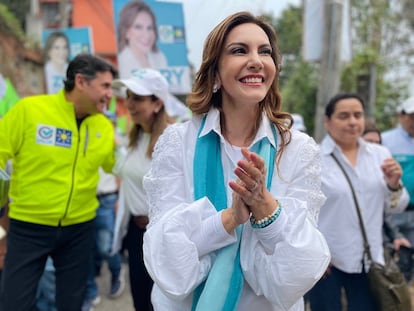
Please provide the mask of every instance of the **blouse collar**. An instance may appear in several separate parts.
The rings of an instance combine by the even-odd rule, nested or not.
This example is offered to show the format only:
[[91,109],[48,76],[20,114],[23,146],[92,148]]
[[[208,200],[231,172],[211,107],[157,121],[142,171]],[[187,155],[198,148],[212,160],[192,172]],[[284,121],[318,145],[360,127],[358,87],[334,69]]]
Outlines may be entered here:
[[[323,140],[320,147],[321,149],[321,153],[324,155],[329,155],[335,151],[336,150],[338,150],[338,152],[342,153],[340,146],[336,144],[336,143],[333,139],[328,133]],[[367,143],[363,138],[359,137],[358,140],[358,149],[360,150],[367,151],[368,153],[372,150],[371,145],[373,143]]]
[[[207,134],[211,131],[214,131],[220,138],[224,140],[224,138],[221,132],[220,119],[220,111],[216,108],[211,108],[207,115],[204,127],[200,134],[200,138],[201,137]],[[271,127],[271,123],[267,117],[265,113],[263,113],[262,119],[255,137],[251,145],[254,145],[258,141],[266,137],[275,148],[277,148]]]

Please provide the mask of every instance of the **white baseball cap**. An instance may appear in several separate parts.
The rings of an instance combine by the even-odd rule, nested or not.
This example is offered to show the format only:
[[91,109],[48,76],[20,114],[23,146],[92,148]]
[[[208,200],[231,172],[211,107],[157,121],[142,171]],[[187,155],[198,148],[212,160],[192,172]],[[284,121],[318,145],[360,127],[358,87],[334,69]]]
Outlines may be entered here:
[[159,71],[148,68],[134,70],[131,77],[126,79],[115,79],[112,83],[115,92],[122,97],[126,97],[126,90],[128,89],[133,93],[137,95],[146,96],[154,95],[160,99],[163,100],[165,109],[170,116],[179,118],[183,120],[189,119],[191,117],[191,113],[187,107],[177,98],[169,93],[169,85],[166,79]]
[[397,112],[399,113],[403,113],[410,114],[414,113],[414,97],[410,97],[399,106],[398,105]]
[[120,89],[124,87],[124,92],[126,92],[126,89],[130,90],[134,94],[142,96],[147,96],[154,95],[160,99],[163,100],[164,104],[168,101],[169,91],[169,87],[168,83],[166,79],[159,71],[148,68],[140,69],[134,70],[131,77],[126,79],[117,79],[112,82],[112,87]]
[[299,114],[295,113],[292,113],[293,121],[293,128],[300,131],[306,132],[306,127],[304,123],[303,117]]

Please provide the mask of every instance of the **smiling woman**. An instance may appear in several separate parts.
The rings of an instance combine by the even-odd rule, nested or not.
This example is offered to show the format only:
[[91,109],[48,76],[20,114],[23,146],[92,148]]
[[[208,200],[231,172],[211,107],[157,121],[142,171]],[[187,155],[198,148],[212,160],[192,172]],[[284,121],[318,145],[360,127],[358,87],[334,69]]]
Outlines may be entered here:
[[167,61],[165,56],[157,47],[156,42],[158,38],[158,34],[156,22],[156,18],[150,7],[144,2],[135,0],[128,3],[122,8],[119,18],[118,33],[118,58],[119,76],[122,78],[130,77],[133,71],[140,68],[163,68],[167,67]]
[[190,121],[169,126],[160,137],[154,151],[152,167],[143,180],[150,209],[148,230],[144,236],[145,264],[154,281],[152,297],[155,309],[172,311],[209,310],[248,311],[257,309],[269,311],[284,310],[296,311],[303,310],[303,296],[322,275],[330,259],[325,240],[316,227],[317,216],[324,197],[320,189],[318,148],[314,140],[302,132],[290,130],[291,116],[281,111],[281,101],[278,84],[281,59],[276,42],[276,35],[271,25],[247,12],[239,12],[226,18],[211,31],[204,45],[203,60],[187,102],[194,115]]

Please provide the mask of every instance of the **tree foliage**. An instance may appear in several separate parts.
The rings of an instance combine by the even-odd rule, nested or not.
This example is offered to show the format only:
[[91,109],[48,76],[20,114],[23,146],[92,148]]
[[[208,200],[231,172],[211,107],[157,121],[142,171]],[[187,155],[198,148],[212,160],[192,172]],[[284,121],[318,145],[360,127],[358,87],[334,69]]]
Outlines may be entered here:
[[291,5],[284,10],[279,18],[275,19],[267,14],[266,17],[273,25],[277,33],[279,50],[282,54],[282,71],[280,77],[280,88],[282,96],[283,110],[292,113],[298,113],[303,116],[306,127],[310,133],[313,131],[313,117],[315,113],[317,84],[318,84],[317,65],[304,62],[301,57],[303,28],[302,19],[302,8],[299,6]]
[[[351,29],[353,45],[353,61],[343,65],[340,87],[341,91],[357,92],[361,90],[358,86],[359,77],[370,74],[374,65],[376,70],[375,93],[376,95],[374,117],[379,128],[383,130],[394,125],[396,106],[408,96],[408,76],[398,73],[403,69],[414,74],[414,54],[412,29],[414,29],[414,4],[412,0],[351,0]],[[276,29],[279,47],[283,56],[282,69],[280,80],[280,85],[283,101],[283,109],[289,112],[294,112],[302,114],[309,133],[313,133],[317,91],[319,78],[319,63],[305,63],[301,56],[303,27],[301,6],[291,5],[284,10],[279,18],[275,19],[268,15],[266,16]]]
[[14,14],[9,11],[8,7],[3,4],[0,3],[0,31],[4,34],[11,34],[17,37],[18,39],[23,40],[25,36],[24,33],[23,29],[19,21],[15,16]]
[[282,16],[275,21],[274,24],[278,37],[278,43],[284,55],[290,55],[299,56],[301,52],[302,32],[302,11],[301,7],[290,5],[284,10]]
[[342,89],[356,92],[358,76],[365,74],[370,74],[370,67],[375,66],[377,75],[375,93],[376,92],[374,117],[378,127],[383,130],[394,126],[396,106],[408,96],[408,84],[410,80],[408,76],[401,75],[401,71],[413,71],[414,67],[410,64],[414,55],[412,48],[413,37],[408,26],[405,10],[406,6],[406,0],[352,0],[351,11],[353,34],[353,50],[354,56],[352,62],[346,65],[342,71],[341,84]]
[[0,4],[2,4],[7,7],[10,12],[15,16],[20,24],[20,27],[24,29],[26,15],[30,12],[30,0],[0,0]]

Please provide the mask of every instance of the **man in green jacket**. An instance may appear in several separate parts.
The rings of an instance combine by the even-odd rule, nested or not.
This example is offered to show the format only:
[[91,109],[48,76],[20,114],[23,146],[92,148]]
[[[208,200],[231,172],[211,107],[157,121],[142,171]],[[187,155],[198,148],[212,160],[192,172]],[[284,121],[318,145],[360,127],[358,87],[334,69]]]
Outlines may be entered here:
[[102,59],[89,54],[80,54],[69,63],[63,90],[56,94],[27,97],[19,101],[4,117],[0,122],[0,168],[5,168],[7,160],[11,159],[13,168],[9,195],[10,199],[9,211],[10,223],[7,244],[7,250],[0,288],[0,310],[27,311],[35,310],[35,301],[36,289],[48,256],[52,256],[56,269],[56,304],[59,311],[80,311],[88,273],[88,262],[93,248],[95,227],[94,220],[97,206],[96,189],[99,177],[98,172],[99,166],[110,172],[114,163],[114,132],[112,124],[102,113],[107,106],[112,96],[111,83],[117,73],[110,64]]

